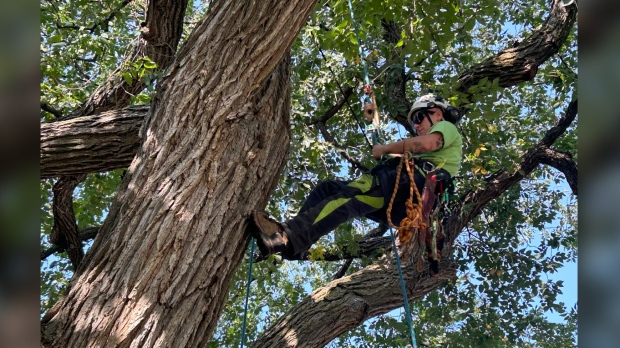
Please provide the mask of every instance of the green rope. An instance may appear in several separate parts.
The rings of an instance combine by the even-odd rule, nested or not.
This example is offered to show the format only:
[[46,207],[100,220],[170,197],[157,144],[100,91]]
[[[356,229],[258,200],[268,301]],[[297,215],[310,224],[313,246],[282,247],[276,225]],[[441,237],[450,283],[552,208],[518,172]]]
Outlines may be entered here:
[[350,11],[351,18],[353,22],[355,34],[356,36],[358,49],[360,57],[364,72],[366,85],[370,86],[370,81],[368,75],[367,69],[365,61],[363,49],[360,41],[358,28],[354,17],[354,14],[352,5],[351,0],[348,0],[348,3]]
[[400,259],[395,241],[394,231],[390,226],[390,230],[394,253],[398,270],[401,288],[403,294],[404,300],[404,306],[409,327],[410,330],[411,342],[413,348],[417,348],[415,336],[412,320],[412,315],[409,306],[404,279],[401,266]]
[[246,288],[245,304],[244,308],[242,328],[242,334],[240,346],[242,348],[244,347],[245,339],[246,321],[248,308],[248,304],[250,292],[250,288],[252,276],[252,267],[254,255],[254,238],[252,238],[250,252],[248,276]]

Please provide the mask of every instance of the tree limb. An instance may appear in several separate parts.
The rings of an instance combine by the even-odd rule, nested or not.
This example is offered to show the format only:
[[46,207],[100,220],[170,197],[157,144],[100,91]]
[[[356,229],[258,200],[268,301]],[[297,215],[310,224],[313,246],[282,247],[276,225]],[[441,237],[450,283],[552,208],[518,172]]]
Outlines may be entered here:
[[332,276],[332,280],[335,280],[341,278],[345,275],[347,270],[348,270],[352,263],[353,259],[352,258],[350,259],[345,259],[339,270]]
[[50,237],[51,243],[67,251],[69,258],[74,269],[77,269],[84,255],[81,243],[78,237],[78,233],[76,219],[73,210],[73,191],[78,184],[87,176],[83,174],[76,176],[64,176],[57,181],[53,187],[53,204],[52,208],[53,212],[54,223]]
[[[344,332],[360,325],[368,319],[388,312],[403,305],[403,295],[400,289],[398,272],[391,258],[386,257],[383,261],[365,268],[348,276],[334,280],[315,291],[282,316],[261,335],[258,340],[252,343],[250,347],[322,347]],[[440,265],[440,273],[434,277],[417,273],[414,266],[410,264],[403,265],[403,273],[407,287],[408,298],[412,301],[418,300],[447,280],[456,276],[456,263],[444,260]]]
[[77,116],[90,115],[105,111],[126,107],[129,103],[132,96],[141,92],[147,86],[141,78],[129,83],[123,78],[123,74],[131,69],[132,64],[137,62],[144,57],[148,57],[158,65],[154,71],[164,71],[173,60],[178,43],[182,35],[183,21],[188,0],[177,1],[173,0],[150,0],[148,4],[146,20],[143,24],[140,35],[136,40],[134,46],[129,49],[122,63],[110,75],[107,81],[101,84],[81,106],[70,115]]
[[[78,241],[82,242],[93,239],[99,231],[100,225],[96,227],[90,227],[83,230],[78,233]],[[51,255],[55,253],[64,251],[66,249],[60,246],[56,245],[52,247],[41,252],[41,260],[44,260]]]
[[46,178],[87,173],[101,172],[128,167],[136,153],[141,139],[138,132],[150,107],[144,105],[125,108],[126,109],[105,112],[96,115],[65,119],[61,119],[54,122],[41,124],[40,171],[41,178]]
[[40,106],[42,110],[43,110],[52,114],[58,119],[62,117],[62,113],[50,105],[46,102],[41,102]]
[[515,47],[507,48],[464,71],[458,78],[459,84],[457,91],[469,96],[468,87],[475,86],[482,78],[487,78],[491,81],[499,77],[499,87],[510,87],[522,82],[532,80],[535,76],[540,65],[556,54],[565,42],[576,20],[577,4],[575,3],[564,7],[562,0],[553,0],[549,15],[540,29],[535,31]]
[[575,119],[577,115],[578,111],[578,100],[572,100],[569,104],[565,113],[552,128],[547,131],[544,137],[541,142],[542,145],[547,146],[551,146],[566,130]]
[[548,165],[558,170],[563,173],[574,195],[578,196],[578,171],[577,164],[572,159],[571,154],[559,152],[548,148],[542,148],[538,154],[540,163],[543,164]]
[[[316,290],[299,304],[282,316],[253,343],[250,347],[268,347],[272,346],[293,347],[312,347],[323,346],[344,332],[360,325],[367,319],[383,314],[402,305],[402,294],[399,290],[398,279],[392,258],[388,255],[376,263],[348,276],[335,280]],[[404,249],[411,249],[412,258],[402,259],[403,270],[408,298],[412,300],[421,299],[424,295],[440,286],[443,282],[456,277],[456,263],[449,259],[454,242],[470,220],[477,216],[489,201],[498,197],[533,171],[537,166],[545,161],[549,149],[542,141],[522,155],[522,161],[513,173],[502,170],[488,177],[486,187],[466,194],[453,209],[451,216],[444,225],[445,241],[438,274],[432,278],[426,270],[419,271],[415,265],[421,250],[417,243],[408,244]],[[547,133],[546,141],[554,140],[561,136],[570,123],[571,115],[577,102],[570,104],[569,110],[556,126]],[[323,334],[316,335],[317,330]]]
[[[517,46],[507,48],[471,67],[458,76],[458,85],[455,90],[468,99],[475,94],[468,92],[469,88],[476,85],[482,78],[487,78],[491,81],[499,77],[499,86],[506,88],[533,79],[537,73],[538,67],[558,52],[566,40],[576,20],[577,8],[576,2],[567,6],[563,5],[562,0],[553,0],[551,6],[549,15],[542,26]],[[406,119],[406,115],[398,114],[392,118],[412,133],[412,129]],[[403,103],[408,109],[411,105],[408,101]],[[468,111],[462,108],[463,113]],[[412,73],[411,70],[406,77]]]

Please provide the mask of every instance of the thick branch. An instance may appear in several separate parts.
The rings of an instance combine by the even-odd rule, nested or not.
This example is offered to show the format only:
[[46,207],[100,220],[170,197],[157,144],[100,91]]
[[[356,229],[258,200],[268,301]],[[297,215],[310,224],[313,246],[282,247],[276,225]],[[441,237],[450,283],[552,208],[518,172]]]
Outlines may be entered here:
[[148,106],[136,106],[119,110],[107,112],[91,116],[86,116],[61,120],[54,122],[41,124],[41,147],[40,172],[42,178],[106,171],[128,167],[140,144],[139,130],[148,111]]
[[572,156],[568,153],[564,153],[553,150],[549,148],[543,148],[540,153],[538,153],[540,163],[543,164],[548,165],[558,170],[563,173],[574,195],[578,196],[578,169],[577,164],[573,161]]
[[141,92],[147,86],[144,82],[136,77],[130,84],[124,79],[122,74],[132,69],[132,64],[137,62],[144,57],[148,57],[158,65],[154,71],[164,71],[170,64],[174,58],[178,43],[182,35],[183,21],[188,0],[177,1],[173,0],[151,0],[148,4],[146,19],[141,30],[141,35],[137,38],[133,47],[128,49],[128,52],[123,61],[116,70],[112,72],[109,79],[97,88],[85,102],[71,115],[76,116],[89,115],[105,111],[126,107],[129,103],[132,96]]
[[[82,242],[93,239],[99,231],[100,225],[96,227],[90,227],[83,230],[78,233],[78,241]],[[44,260],[51,255],[55,253],[64,251],[66,249],[60,246],[56,245],[52,247],[41,252],[41,260]]]
[[[388,312],[403,305],[403,295],[400,290],[399,278],[395,264],[386,258],[382,262],[367,267],[349,276],[335,280],[318,289],[284,315],[265,332],[251,347],[322,347],[344,332],[360,325],[368,319]],[[456,264],[448,261],[440,263],[440,273],[435,277],[419,274],[411,264],[403,267],[409,300],[418,300],[447,280],[456,276]]]
[[577,4],[575,3],[565,7],[562,0],[553,0],[551,5],[550,14],[543,25],[515,47],[506,48],[495,55],[468,69],[459,76],[459,84],[458,91],[467,95],[469,87],[474,86],[485,77],[492,81],[499,77],[499,86],[506,87],[513,86],[521,82],[532,80],[535,76],[540,65],[556,54],[565,42],[576,20]]
[[335,280],[341,278],[345,275],[347,270],[348,270],[351,265],[353,261],[352,257],[351,259],[346,259],[343,263],[338,271],[332,276],[332,280]]
[[543,145],[547,146],[551,146],[566,130],[575,119],[577,115],[578,109],[578,99],[570,102],[564,115],[558,120],[557,124],[547,131],[541,143]]
[[41,102],[40,107],[41,105],[41,109],[52,114],[57,118],[61,118],[62,117],[62,113],[50,105],[46,102]]
[[76,219],[73,210],[73,191],[78,184],[85,179],[85,175],[79,175],[77,176],[65,176],[59,179],[53,187],[53,211],[54,223],[50,237],[50,242],[61,248],[66,250],[70,260],[74,269],[77,269],[84,255],[80,239],[78,237],[78,233]]

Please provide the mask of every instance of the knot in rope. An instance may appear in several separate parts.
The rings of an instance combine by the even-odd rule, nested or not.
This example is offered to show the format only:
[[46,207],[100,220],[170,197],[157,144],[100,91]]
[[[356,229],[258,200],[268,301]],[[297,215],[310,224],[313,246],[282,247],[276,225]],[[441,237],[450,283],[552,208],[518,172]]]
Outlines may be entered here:
[[[401,159],[397,170],[395,186],[386,212],[389,225],[393,228],[397,230],[397,235],[400,243],[404,245],[410,243],[414,236],[417,230],[426,228],[427,226],[423,219],[422,207],[420,203],[422,200],[414,180],[414,176],[409,161],[409,153],[405,152]],[[410,195],[405,203],[406,213],[406,217],[401,221],[400,226],[395,226],[391,219],[391,214],[392,208],[399,185],[403,165],[405,165],[410,180]],[[413,203],[413,198],[414,192],[418,203],[416,204]]]

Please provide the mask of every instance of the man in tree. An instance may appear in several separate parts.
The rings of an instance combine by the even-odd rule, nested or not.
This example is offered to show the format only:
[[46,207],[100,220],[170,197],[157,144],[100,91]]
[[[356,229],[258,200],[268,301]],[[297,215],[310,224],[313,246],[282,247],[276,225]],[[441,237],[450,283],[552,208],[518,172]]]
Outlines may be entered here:
[[[370,172],[353,181],[330,180],[322,182],[313,189],[302,206],[298,215],[283,223],[275,222],[262,212],[254,212],[253,217],[248,225],[248,230],[256,240],[263,257],[280,252],[285,259],[298,259],[320,238],[351,218],[363,216],[380,223],[387,224],[387,208],[395,186],[399,159],[393,158],[386,162],[378,164]],[[417,136],[385,145],[375,145],[372,150],[373,158],[378,159],[389,153],[393,157],[400,157],[407,151],[413,154],[415,169],[414,181],[419,192],[423,191],[427,174],[433,171],[444,174],[446,182],[459,171],[462,154],[462,139],[454,124],[459,120],[458,110],[448,104],[446,100],[433,94],[421,96],[414,104],[408,115],[408,120],[415,130]],[[409,195],[409,176],[403,173],[399,181],[399,189],[395,198],[390,219],[397,225],[406,216],[405,203]]]

